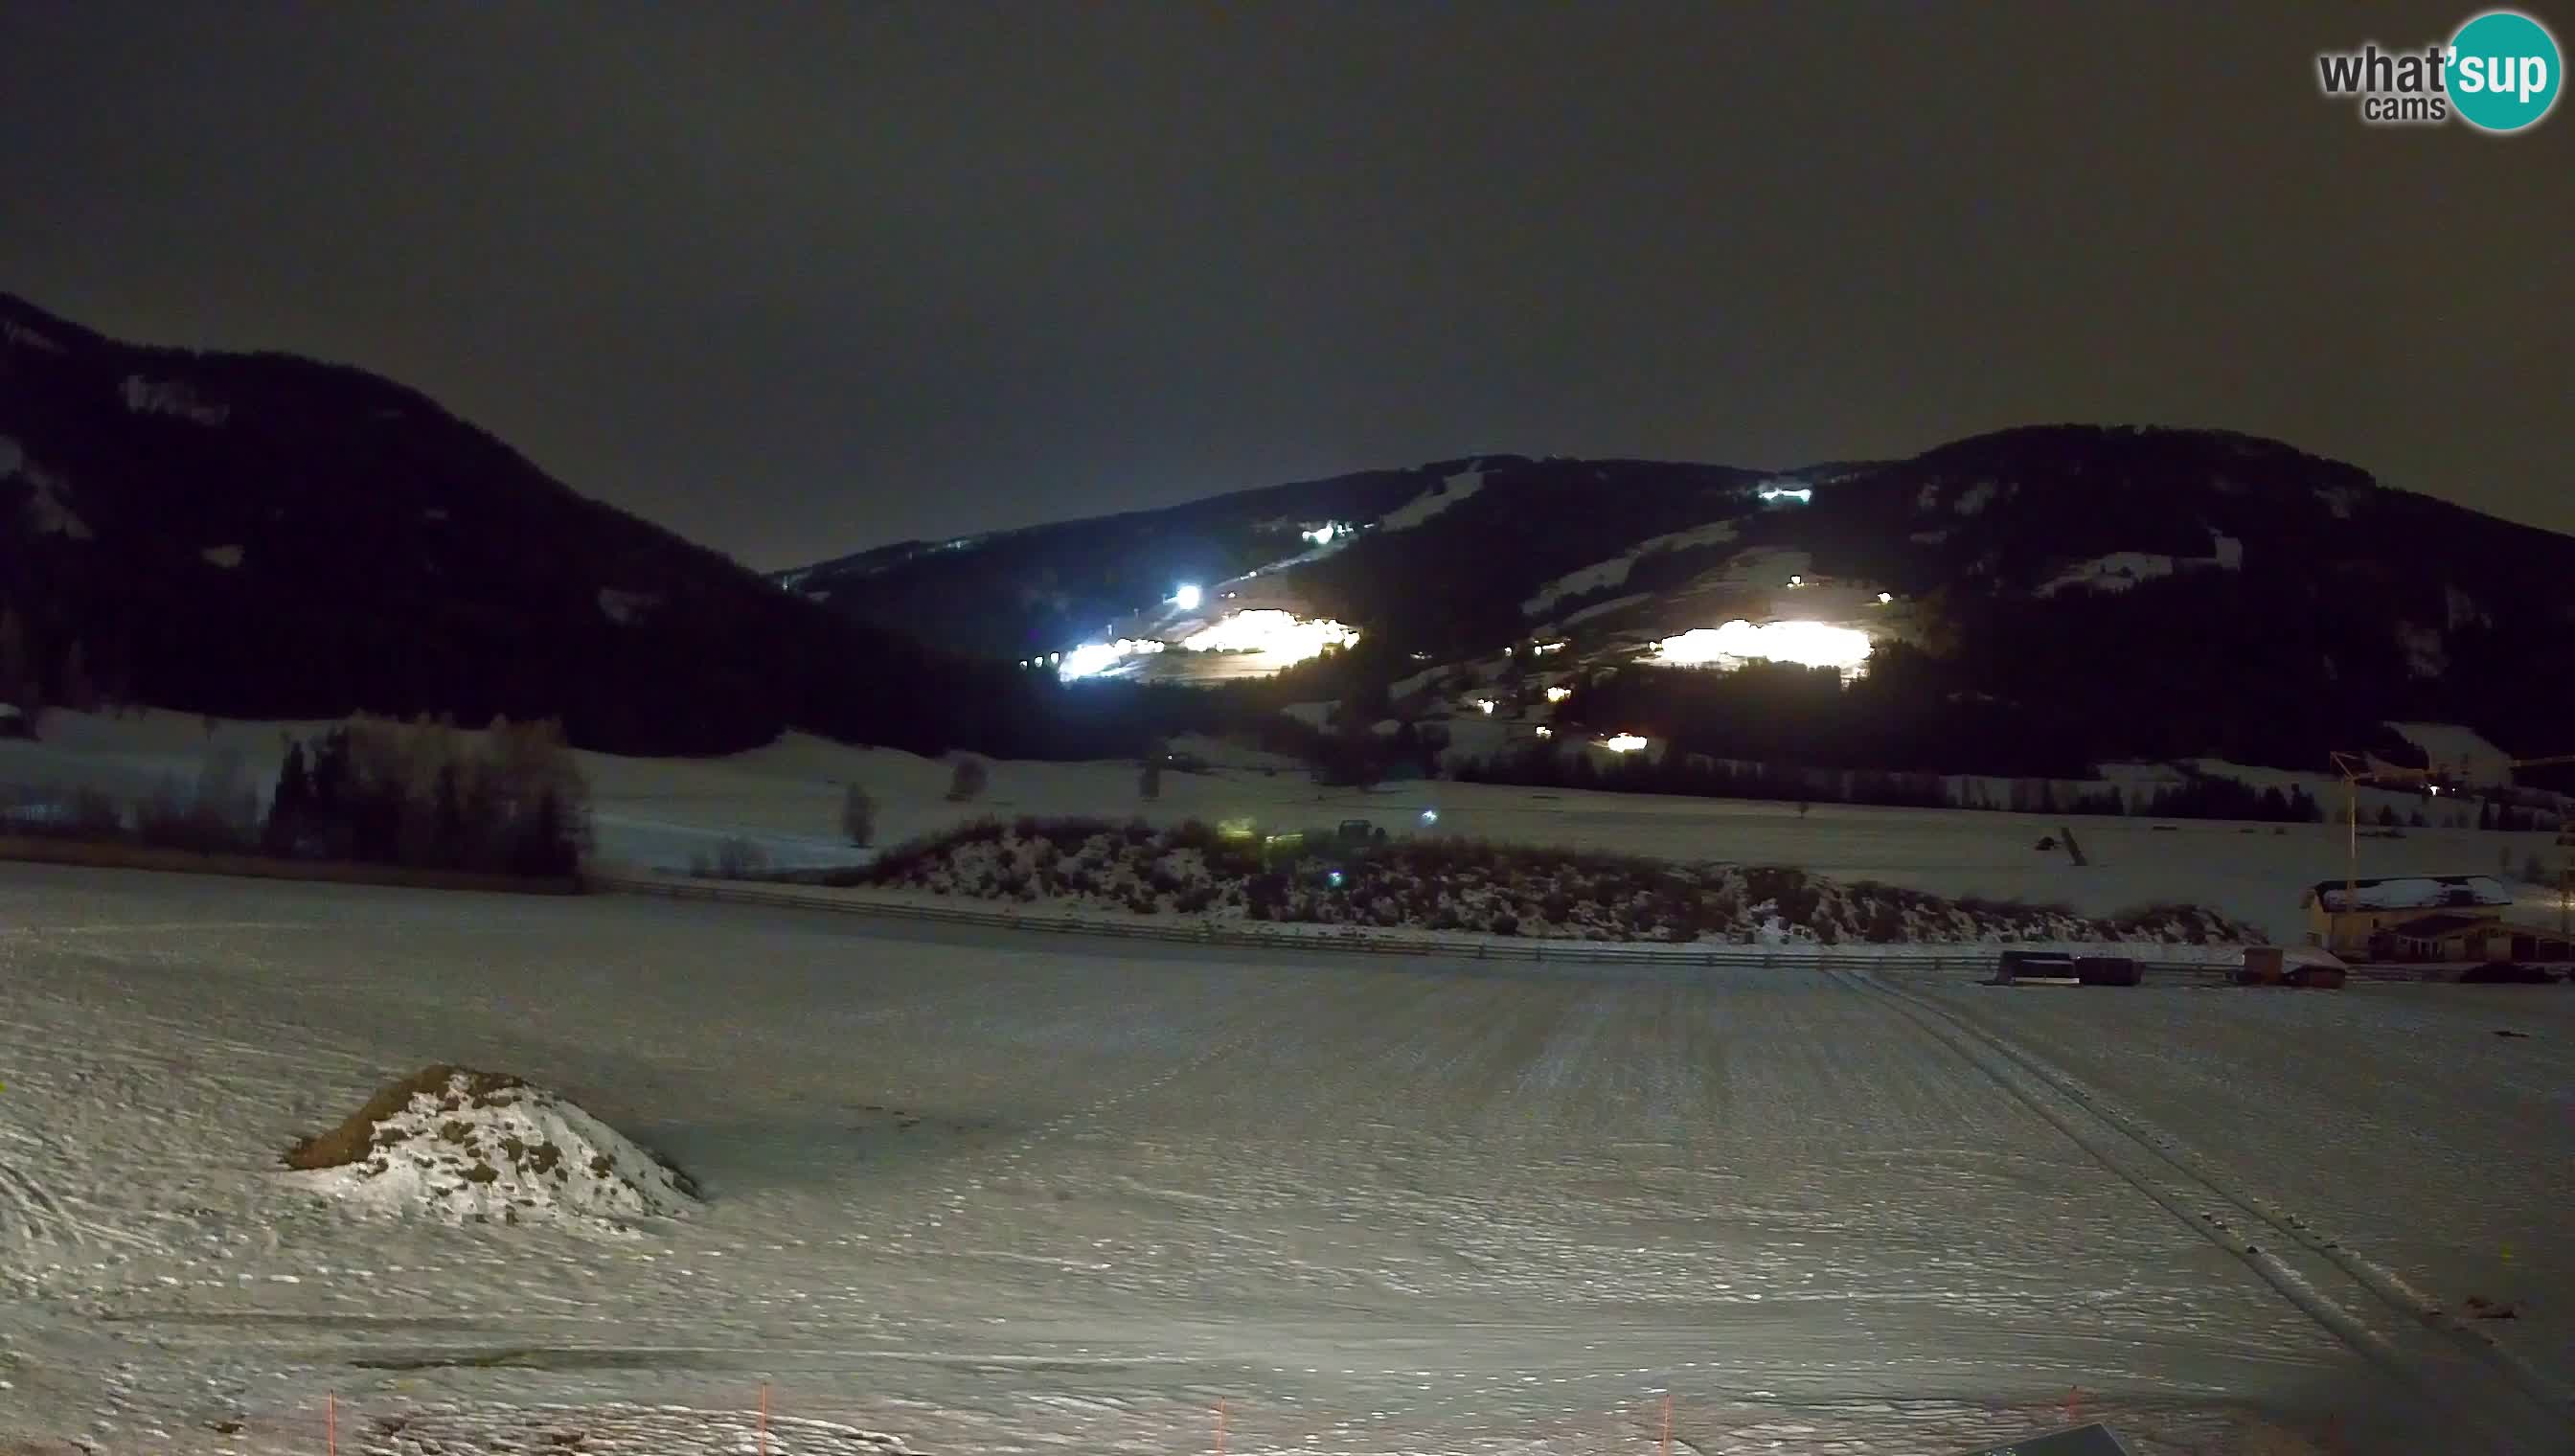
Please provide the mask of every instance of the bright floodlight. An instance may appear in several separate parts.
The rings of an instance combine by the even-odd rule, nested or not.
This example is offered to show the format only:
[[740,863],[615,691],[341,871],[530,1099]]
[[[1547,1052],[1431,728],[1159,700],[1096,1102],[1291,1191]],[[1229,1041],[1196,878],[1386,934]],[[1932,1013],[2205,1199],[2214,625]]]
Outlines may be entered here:
[[1645,737],[1632,733],[1621,733],[1602,740],[1602,746],[1617,752],[1633,752],[1646,746],[1648,741]]
[[1571,696],[1571,689],[1560,686],[1552,686],[1544,690],[1544,697],[1548,703],[1561,703]]
[[1203,599],[1202,588],[1193,584],[1182,584],[1177,589],[1172,602],[1182,611],[1194,611],[1198,609]]
[[1893,599],[1890,593],[1881,591],[1877,596],[1877,600],[1880,605],[1884,605],[1891,604]]
[[1437,810],[1430,808],[1424,808],[1419,815],[1420,822],[1426,825],[1435,824],[1438,820]]
[[1812,622],[1784,622],[1760,625],[1737,619],[1714,629],[1700,629],[1660,641],[1650,658],[1661,665],[1738,667],[1750,661],[1774,661],[1854,672],[1864,667],[1871,643],[1864,632]]

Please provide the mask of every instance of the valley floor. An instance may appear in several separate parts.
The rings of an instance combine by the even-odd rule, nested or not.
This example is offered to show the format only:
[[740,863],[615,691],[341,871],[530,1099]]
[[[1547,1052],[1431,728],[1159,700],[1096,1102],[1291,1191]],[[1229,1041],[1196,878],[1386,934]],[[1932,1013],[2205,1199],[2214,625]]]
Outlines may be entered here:
[[[769,1386],[775,1451],[868,1450],[867,1430],[934,1452],[1208,1450],[1221,1400],[1232,1452],[1609,1452],[1655,1440],[1667,1392],[1675,1441],[1697,1452],[1917,1456],[2105,1417],[2145,1456],[2250,1451],[2258,1424],[2455,1449],[2540,1451],[2554,1425],[2511,1368],[2549,1389],[2574,1377],[2575,1231],[2563,1218],[2575,1174],[2575,996],[2564,988],[2358,987],[2339,995],[2211,989],[2054,992],[1789,972],[1582,974],[1251,950],[1072,943],[627,897],[556,900],[0,865],[0,1433],[119,1451],[318,1451],[395,1452],[579,1449],[665,1455],[754,1449],[753,1411]],[[679,1162],[708,1196],[698,1215],[627,1238],[378,1222],[318,1201],[274,1166],[290,1139],[338,1120],[383,1080],[439,1059],[527,1074]],[[2195,1226],[2207,1211],[2250,1224],[2242,1197],[2284,1209],[2447,1306],[2473,1296],[2523,1303],[2498,1356],[2442,1337],[2265,1228],[2315,1302],[2292,1298]],[[2118,1129],[2147,1118],[2208,1163],[2187,1176]],[[2028,1067],[2090,1087],[2092,1108],[2047,1090]]]
[[[1601,849],[1679,859],[1789,865],[1845,882],[1871,879],[1935,894],[2062,904],[2096,918],[2155,903],[2197,903],[2253,925],[2274,941],[2298,942],[2305,931],[2299,891],[2354,866],[2342,827],[1816,804],[1800,815],[1793,804],[1414,780],[1365,791],[1317,788],[1291,759],[1197,742],[1216,767],[1208,774],[1167,772],[1158,799],[1141,800],[1133,763],[997,762],[988,790],[971,804],[948,801],[948,765],[895,750],[858,748],[793,734],[763,748],[707,760],[579,755],[592,784],[600,857],[638,868],[686,869],[731,838],[754,843],[775,867],[839,864],[861,857],[837,833],[844,783],[861,782],[878,800],[877,844],[888,845],[984,816],[1141,816],[1157,824],[1252,816],[1271,826],[1323,827],[1357,816],[1401,834],[1427,831],[1572,849]],[[39,790],[82,782],[137,795],[166,775],[190,782],[211,747],[234,751],[262,787],[273,779],[282,731],[316,732],[323,725],[221,723],[210,736],[195,718],[155,712],[121,720],[52,714],[45,742],[0,741],[0,784]],[[2511,879],[2528,858],[2563,859],[2551,835],[2409,828],[2403,837],[2358,840],[2357,874],[2504,873],[2522,898],[2514,917],[2553,927],[2561,914],[2558,890]],[[2090,862],[2033,846],[2071,826]]]

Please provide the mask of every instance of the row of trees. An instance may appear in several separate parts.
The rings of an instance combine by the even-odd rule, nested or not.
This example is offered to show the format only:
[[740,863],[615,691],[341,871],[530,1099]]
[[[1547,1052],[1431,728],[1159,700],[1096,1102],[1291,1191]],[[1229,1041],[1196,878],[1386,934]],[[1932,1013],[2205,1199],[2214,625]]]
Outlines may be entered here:
[[0,702],[17,706],[32,716],[45,707],[59,707],[81,712],[93,712],[121,700],[120,674],[94,665],[92,653],[85,640],[74,636],[34,633],[25,617],[13,607],[0,607]]
[[496,722],[481,731],[463,731],[446,721],[423,719],[410,724],[360,717],[308,740],[287,739],[273,787],[263,794],[237,748],[210,740],[192,780],[166,775],[146,794],[127,802],[92,786],[28,800],[17,821],[23,830],[193,850],[322,861],[348,861],[544,878],[571,877],[591,841],[588,787],[557,724]]
[[451,722],[423,718],[409,724],[362,718],[334,728],[312,742],[289,740],[260,836],[264,851],[287,857],[336,859],[536,877],[573,875],[590,840],[588,787],[557,724],[496,722],[479,732],[459,731]]

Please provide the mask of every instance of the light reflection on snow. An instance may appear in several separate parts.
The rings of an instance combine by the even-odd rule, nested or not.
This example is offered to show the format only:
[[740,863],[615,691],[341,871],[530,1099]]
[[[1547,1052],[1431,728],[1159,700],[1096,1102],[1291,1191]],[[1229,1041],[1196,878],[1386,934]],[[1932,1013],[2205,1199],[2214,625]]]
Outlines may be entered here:
[[1190,651],[1258,654],[1284,667],[1318,656],[1325,648],[1350,646],[1358,642],[1358,632],[1330,619],[1303,619],[1284,610],[1265,609],[1234,613],[1179,644]]
[[1839,669],[1851,676],[1864,670],[1871,643],[1865,632],[1813,622],[1798,621],[1758,624],[1738,619],[1713,629],[1698,629],[1660,641],[1647,660],[1661,665],[1739,667],[1747,662],[1766,661]]
[[1234,655],[1257,673],[1275,672],[1317,656],[1327,648],[1353,646],[1360,636],[1356,631],[1329,619],[1304,619],[1283,610],[1266,609],[1232,613],[1178,643],[1131,638],[1084,644],[1060,656],[1059,675],[1066,682],[1116,672],[1133,659],[1179,650]]
[[1085,644],[1073,649],[1069,655],[1059,654],[1058,676],[1067,681],[1098,675],[1133,656],[1157,654],[1166,650],[1166,644],[1154,640],[1122,639],[1115,642]]

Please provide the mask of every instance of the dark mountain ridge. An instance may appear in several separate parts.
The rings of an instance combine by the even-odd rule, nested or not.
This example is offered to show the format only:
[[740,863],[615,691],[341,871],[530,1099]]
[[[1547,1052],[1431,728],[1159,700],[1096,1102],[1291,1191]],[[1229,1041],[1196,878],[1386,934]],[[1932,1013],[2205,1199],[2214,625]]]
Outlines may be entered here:
[[[0,656],[0,696],[82,706],[106,700],[250,719],[451,712],[461,720],[561,718],[576,743],[632,751],[718,752],[766,741],[788,727],[929,749],[953,742],[1030,692],[1029,684],[829,615],[714,552],[579,494],[418,392],[358,370],[284,355],[214,353],[126,345],[0,294],[0,608],[17,643]],[[927,700],[882,692],[876,676],[942,681],[946,692]]]

